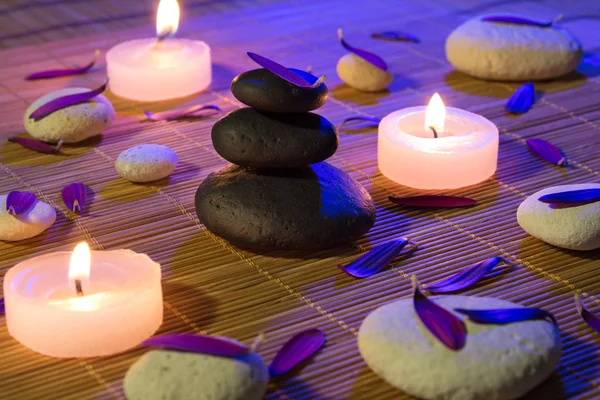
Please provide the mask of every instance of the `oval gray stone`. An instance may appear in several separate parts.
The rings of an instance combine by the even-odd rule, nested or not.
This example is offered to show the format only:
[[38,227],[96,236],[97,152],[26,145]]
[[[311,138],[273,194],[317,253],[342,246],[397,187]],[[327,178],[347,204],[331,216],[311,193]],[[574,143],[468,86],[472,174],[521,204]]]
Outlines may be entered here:
[[145,144],[132,147],[120,153],[116,161],[115,167],[120,176],[133,182],[149,182],[158,180],[169,176],[174,170],[178,163],[178,158],[176,153],[170,148],[164,145],[152,144]]
[[[390,303],[378,308],[366,317],[359,330],[358,341],[359,350],[366,363],[374,372],[395,387],[417,398],[431,400],[510,400],[520,398],[552,374],[561,356],[561,344],[559,331],[551,322],[539,320],[503,325],[484,325],[465,320],[467,335],[465,347],[458,351],[450,350],[442,344],[428,331],[415,314],[412,297]],[[463,296],[441,296],[430,298],[449,311],[455,308],[482,309],[512,308],[521,306],[504,300]]]
[[377,67],[360,57],[352,53],[341,56],[337,64],[336,71],[341,80],[349,86],[361,91],[368,92],[376,92],[385,90],[393,79],[393,74]]
[[526,198],[519,206],[517,210],[517,220],[519,224],[528,234],[554,246],[575,250],[592,250],[600,248],[600,202],[575,207],[563,208],[556,208],[548,204],[538,201],[539,197],[547,194],[584,189],[600,188],[600,184],[596,183],[565,185],[551,187],[543,189]]
[[86,102],[74,105],[58,110],[43,118],[36,121],[28,117],[32,112],[41,106],[59,97],[89,91],[89,89],[75,87],[58,90],[45,95],[34,101],[27,109],[24,116],[24,127],[32,137],[46,142],[55,143],[62,139],[66,143],[76,143],[100,134],[110,126],[115,115],[114,109],[110,101],[101,94]]
[[481,21],[482,15],[464,23],[454,30],[446,40],[446,55],[451,64],[458,70],[472,76],[484,79],[506,81],[544,80],[562,76],[574,70],[583,58],[583,50],[578,40],[564,28],[560,26],[540,27]]
[[[294,113],[307,112],[320,108],[328,98],[328,89],[324,83],[313,89],[300,88],[284,80],[266,69],[261,68],[244,72],[233,79],[231,86],[232,94],[241,102],[251,107],[261,110],[271,112]],[[317,77],[305,71],[289,68],[311,84],[317,81]]]
[[255,353],[235,358],[227,358],[210,355],[163,350],[153,350],[145,354],[130,367],[125,376],[123,385],[125,394],[128,400],[181,400],[185,399],[206,400],[262,400],[265,394],[269,377],[267,368],[260,356]]
[[197,190],[195,201],[197,216],[207,229],[241,247],[264,249],[294,249],[311,250],[331,247],[337,244],[354,240],[366,233],[374,223],[376,215],[375,205],[370,195],[359,183],[342,171],[323,162],[302,168],[275,170],[271,169],[255,170],[234,165],[209,175]]
[[232,112],[215,123],[212,129],[212,142],[215,149],[223,158],[232,163],[244,166],[259,168],[275,168],[302,167],[325,160],[334,154],[337,149],[339,140],[335,127],[326,119],[319,115],[311,113],[292,114],[282,113],[269,113],[249,108],[244,108]]

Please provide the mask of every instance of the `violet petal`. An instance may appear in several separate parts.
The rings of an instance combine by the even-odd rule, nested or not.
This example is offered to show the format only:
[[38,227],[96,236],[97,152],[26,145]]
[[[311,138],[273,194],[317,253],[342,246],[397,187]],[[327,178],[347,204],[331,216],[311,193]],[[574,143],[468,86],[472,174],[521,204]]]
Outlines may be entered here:
[[14,216],[19,215],[25,212],[30,209],[37,199],[35,194],[28,192],[12,191],[8,193],[6,200],[5,208],[8,212],[10,214]]
[[525,83],[516,90],[506,103],[505,108],[507,112],[512,113],[525,113],[530,110],[534,102],[535,96],[535,88],[533,83]]
[[46,143],[35,139],[26,138],[22,137],[12,137],[8,139],[11,142],[16,143],[20,145],[25,148],[36,151],[42,153],[49,154],[53,154],[58,152],[62,146],[62,140],[55,146]]
[[534,20],[529,18],[512,15],[492,15],[481,18],[481,20],[485,22],[496,22],[509,24],[522,25],[542,27],[550,27],[557,19],[553,21],[544,21]]
[[44,104],[32,112],[28,117],[32,119],[38,120],[58,110],[77,104],[85,102],[92,99],[103,92],[106,88],[108,84],[108,81],[101,86],[87,92],[72,94],[59,97]]
[[600,201],[600,189],[597,188],[585,189],[547,194],[542,196],[537,200],[544,203],[566,207],[570,206],[573,207],[592,203]]
[[155,347],[170,350],[195,353],[199,353],[231,358],[248,354],[250,351],[249,347],[232,341],[225,338],[194,334],[169,334],[152,337],[141,343],[141,346],[150,347]]
[[274,358],[269,367],[269,373],[271,377],[278,377],[288,372],[307,359],[315,353],[324,345],[326,337],[324,333],[320,330],[315,328],[311,328],[298,333],[288,340],[277,353]]
[[490,272],[491,272],[493,268],[502,262],[507,262],[501,257],[491,257],[468,267],[457,273],[447,278],[434,283],[430,285],[427,285],[426,290],[433,294],[439,294],[459,291],[467,288],[477,283]]
[[[149,120],[156,121],[168,121],[175,120],[186,117],[197,117],[202,116],[202,117],[214,115],[223,112],[217,105],[208,104],[210,105],[201,104],[192,106],[182,109],[177,109],[154,113],[148,111],[144,111],[144,113]],[[217,111],[216,112],[212,112],[207,115],[197,114],[207,110]]]
[[343,38],[342,30],[340,27],[338,30],[338,37],[343,47],[350,52],[360,57],[371,64],[378,68],[382,70],[387,71],[388,67],[385,61],[380,57],[368,51],[356,48],[348,44]]
[[428,330],[434,336],[443,344],[451,350],[460,350],[465,346],[466,340],[466,329],[464,323],[457,317],[449,311],[430,300],[426,296],[422,294],[418,287],[418,282],[413,274],[413,301],[415,311],[418,317]]
[[411,34],[406,32],[394,31],[385,31],[371,34],[371,37],[377,39],[388,41],[392,41],[396,42],[401,41],[405,41],[417,43],[421,42],[417,37]]
[[298,87],[306,89],[312,89],[321,85],[325,79],[325,75],[315,80],[312,84],[293,71],[267,58],[248,51],[247,55],[258,64],[272,73],[292,84]]
[[557,326],[557,322],[553,314],[545,310],[536,308],[528,308],[524,307],[522,308],[490,309],[479,309],[473,310],[458,308],[454,310],[457,312],[466,315],[471,321],[482,324],[493,324],[502,325],[524,321],[539,320],[546,320],[550,319]]
[[376,247],[349,264],[344,266],[338,264],[338,268],[350,275],[356,278],[360,279],[369,277],[384,269],[402,250],[409,243],[414,244],[406,238],[399,238],[387,242],[381,245]]
[[337,127],[338,130],[342,128],[343,126],[348,124],[348,123],[357,121],[364,122],[369,122],[377,125],[381,122],[381,118],[362,116],[353,116],[355,117],[350,117],[343,120]]
[[581,299],[578,293],[575,293],[574,299],[575,299],[576,306],[580,315],[584,322],[592,328],[597,332],[600,333],[600,318],[588,311],[582,303]]
[[549,142],[543,139],[534,138],[526,139],[526,144],[531,152],[545,161],[551,164],[562,166],[566,166],[566,159],[561,151],[556,146]]
[[82,208],[85,203],[87,196],[87,191],[86,187],[83,183],[77,182],[79,183],[73,183],[68,185],[63,188],[61,193],[63,202],[68,209],[73,212],[81,212]]
[[0,298],[0,315],[6,314],[5,313],[5,303],[4,298]]
[[98,49],[94,53],[94,57],[92,61],[85,66],[72,68],[63,69],[49,70],[33,73],[25,77],[26,80],[30,80],[47,79],[51,78],[67,76],[83,74],[90,70],[94,66],[96,59],[100,52]]
[[476,200],[467,197],[436,195],[423,195],[419,196],[397,197],[390,196],[389,200],[395,204],[404,206],[415,207],[432,207],[443,208],[466,207],[476,204]]

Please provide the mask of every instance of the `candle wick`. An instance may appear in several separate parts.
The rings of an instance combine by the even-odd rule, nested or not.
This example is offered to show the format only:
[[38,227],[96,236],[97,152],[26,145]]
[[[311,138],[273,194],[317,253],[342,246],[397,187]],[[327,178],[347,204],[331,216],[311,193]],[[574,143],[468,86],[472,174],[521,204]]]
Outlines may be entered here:
[[433,131],[434,138],[438,138],[438,134],[436,130],[433,126],[428,127]]
[[81,280],[77,279],[75,279],[75,285],[77,296],[80,297],[84,295],[83,290],[82,292],[82,287]]
[[169,27],[161,32],[157,37],[157,44],[161,44],[160,43],[171,35],[173,31],[172,27],[169,26]]

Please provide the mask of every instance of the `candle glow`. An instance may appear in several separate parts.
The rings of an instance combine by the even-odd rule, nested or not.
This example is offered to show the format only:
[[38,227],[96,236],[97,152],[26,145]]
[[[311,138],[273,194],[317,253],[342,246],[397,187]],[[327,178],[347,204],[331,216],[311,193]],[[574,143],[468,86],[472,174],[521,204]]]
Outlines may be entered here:
[[437,133],[443,132],[445,127],[446,113],[446,108],[439,94],[435,93],[431,98],[425,112],[425,127],[426,131],[430,131],[433,127]]
[[156,33],[158,37],[165,35],[174,36],[178,29],[180,17],[180,8],[177,0],[161,0],[157,9],[156,26]]

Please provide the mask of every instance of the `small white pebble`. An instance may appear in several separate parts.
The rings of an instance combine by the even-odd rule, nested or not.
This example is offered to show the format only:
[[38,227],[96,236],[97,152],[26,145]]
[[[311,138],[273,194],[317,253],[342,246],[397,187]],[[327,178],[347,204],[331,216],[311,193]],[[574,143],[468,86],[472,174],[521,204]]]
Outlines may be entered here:
[[155,144],[145,144],[133,147],[126,150],[119,155],[116,162],[116,169],[119,175],[125,179],[135,182],[149,182],[158,180],[166,177],[170,175],[176,167],[178,163],[178,159],[177,155],[173,150],[166,146]]

